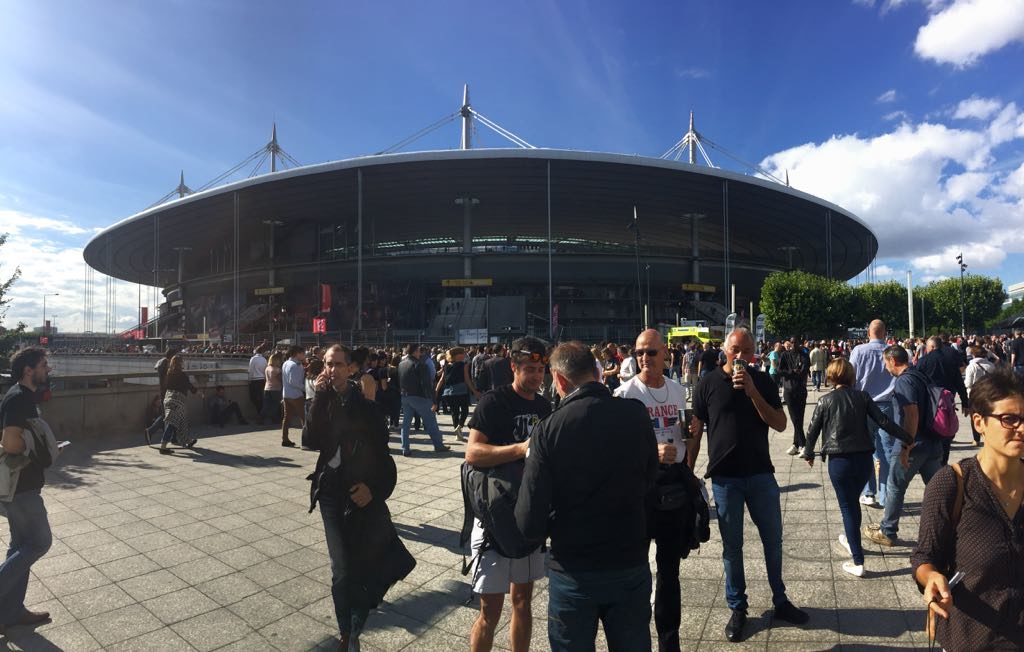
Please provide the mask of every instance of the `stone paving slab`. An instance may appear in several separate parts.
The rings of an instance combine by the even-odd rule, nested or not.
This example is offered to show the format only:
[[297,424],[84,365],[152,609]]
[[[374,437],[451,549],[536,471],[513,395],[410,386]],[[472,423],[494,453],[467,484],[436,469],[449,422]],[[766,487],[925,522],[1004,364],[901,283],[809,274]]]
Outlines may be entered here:
[[[319,515],[308,513],[308,475],[316,453],[280,447],[277,431],[200,427],[197,448],[165,457],[142,444],[141,434],[75,442],[49,475],[44,494],[55,539],[49,554],[32,568],[27,605],[52,612],[53,622],[35,628],[15,627],[0,639],[0,650],[50,651],[135,650],[324,650],[337,648],[326,543]],[[720,539],[714,526],[711,540],[681,564],[683,650],[870,650],[925,647],[921,598],[910,577],[908,557],[916,531],[923,485],[917,480],[908,491],[906,513],[901,520],[902,544],[890,549],[866,544],[868,576],[859,580],[840,571],[846,555],[836,541],[843,523],[825,470],[783,454],[792,437],[791,430],[772,436],[773,461],[783,495],[785,578],[790,599],[811,613],[809,625],[797,627],[771,621],[771,597],[756,528],[746,518],[745,555],[751,609],[747,638],[741,645],[725,642],[723,630],[730,613],[725,605]],[[433,453],[424,434],[414,434],[414,457],[396,457],[399,483],[389,503],[399,533],[419,562],[412,574],[393,588],[369,621],[362,648],[371,651],[468,649],[468,633],[476,615],[457,542],[463,511],[458,476],[463,447],[446,434],[452,453]],[[546,649],[547,580],[534,587],[533,649]],[[496,649],[509,650],[507,604],[495,642]],[[975,454],[972,444],[955,443],[953,459]],[[882,511],[864,508],[864,523],[878,522]],[[0,525],[0,546],[7,546],[7,523]],[[969,428],[963,420],[960,440],[969,439]],[[392,451],[398,453],[398,434],[392,434]],[[598,649],[607,649],[599,633]],[[703,451],[698,471],[707,463]]]

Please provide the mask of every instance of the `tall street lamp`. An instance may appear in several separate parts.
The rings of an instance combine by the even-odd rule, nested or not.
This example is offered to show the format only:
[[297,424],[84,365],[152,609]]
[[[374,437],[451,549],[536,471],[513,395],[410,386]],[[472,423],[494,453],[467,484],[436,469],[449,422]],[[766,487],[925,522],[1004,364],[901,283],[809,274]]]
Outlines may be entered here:
[[43,334],[47,336],[49,328],[48,330],[46,323],[46,300],[48,296],[59,296],[59,293],[50,293],[48,294],[44,293],[43,298],[43,318],[42,320]]
[[960,296],[961,318],[961,336],[966,337],[965,326],[965,312],[964,289],[964,273],[968,266],[963,261],[962,251],[956,258],[960,268]]

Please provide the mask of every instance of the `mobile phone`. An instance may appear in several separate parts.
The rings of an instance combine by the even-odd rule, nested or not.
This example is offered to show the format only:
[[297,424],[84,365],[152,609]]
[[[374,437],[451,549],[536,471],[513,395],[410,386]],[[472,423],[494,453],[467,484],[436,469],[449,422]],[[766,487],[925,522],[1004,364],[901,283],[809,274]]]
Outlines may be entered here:
[[748,361],[744,359],[740,358],[733,359],[733,369],[734,373],[739,370],[740,371],[745,371],[748,365]]
[[948,583],[949,588],[952,589],[960,583],[961,583],[965,576],[965,573],[962,571],[957,571],[953,576]]
[[57,443],[57,447],[60,451],[61,450],[70,445],[70,441],[64,440],[66,441],[61,441]]

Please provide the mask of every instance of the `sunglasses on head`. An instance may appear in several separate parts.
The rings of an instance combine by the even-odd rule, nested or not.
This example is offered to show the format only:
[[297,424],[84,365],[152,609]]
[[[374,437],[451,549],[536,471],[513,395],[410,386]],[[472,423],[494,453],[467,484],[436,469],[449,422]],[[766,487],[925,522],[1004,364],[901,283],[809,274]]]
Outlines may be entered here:
[[660,349],[639,349],[635,350],[635,357],[641,357],[645,356],[654,357],[661,353]]
[[516,353],[516,358],[517,362],[525,362],[529,361],[536,362],[540,362],[544,364],[548,364],[548,357],[542,354],[535,352],[521,350]]

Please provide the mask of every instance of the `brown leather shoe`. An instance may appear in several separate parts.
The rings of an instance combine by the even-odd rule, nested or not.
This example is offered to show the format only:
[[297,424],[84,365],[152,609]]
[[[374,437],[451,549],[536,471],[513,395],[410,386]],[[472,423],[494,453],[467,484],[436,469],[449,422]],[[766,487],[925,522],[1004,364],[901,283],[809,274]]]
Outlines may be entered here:
[[51,620],[50,614],[47,612],[33,612],[26,609],[20,618],[15,624],[23,626],[30,625],[36,625],[48,622]]

